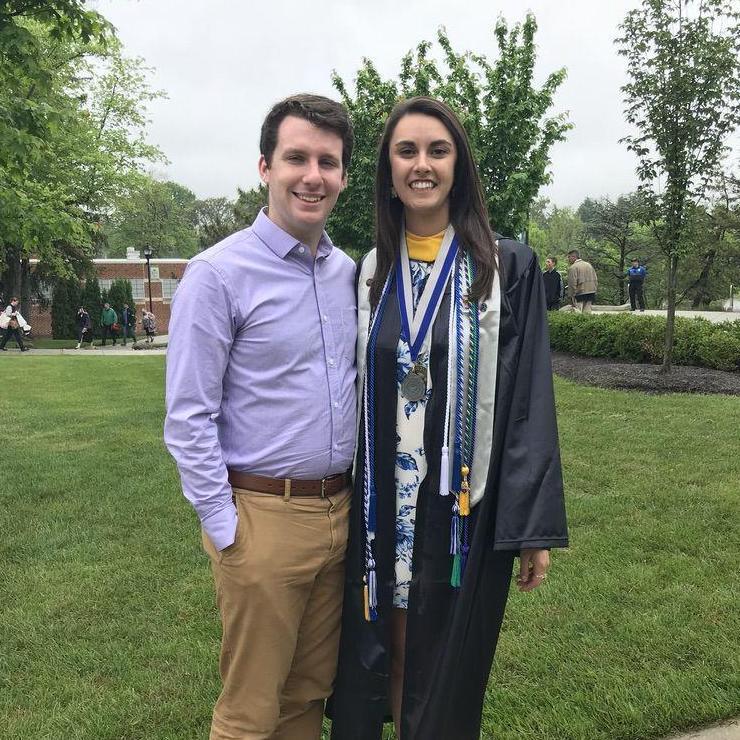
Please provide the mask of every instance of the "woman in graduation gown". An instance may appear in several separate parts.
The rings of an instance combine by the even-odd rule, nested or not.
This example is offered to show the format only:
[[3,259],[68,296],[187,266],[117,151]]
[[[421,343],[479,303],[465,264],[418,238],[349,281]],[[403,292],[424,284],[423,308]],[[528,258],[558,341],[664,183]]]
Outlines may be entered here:
[[421,97],[400,102],[390,114],[380,146],[376,186],[376,245],[358,268],[358,372],[361,408],[339,666],[330,710],[333,740],[378,740],[391,714],[401,740],[478,740],[483,701],[516,557],[519,589],[527,592],[543,583],[549,566],[549,549],[568,545],[543,286],[536,255],[525,245],[494,236],[490,228],[479,179],[466,134],[454,113],[440,101]]

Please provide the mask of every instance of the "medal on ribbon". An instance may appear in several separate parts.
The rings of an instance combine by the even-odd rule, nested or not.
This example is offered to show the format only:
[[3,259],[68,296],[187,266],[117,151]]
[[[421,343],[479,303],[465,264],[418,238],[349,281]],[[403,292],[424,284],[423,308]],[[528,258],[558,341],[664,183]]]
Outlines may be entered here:
[[416,313],[413,309],[413,299],[410,267],[404,226],[401,230],[400,245],[396,263],[396,284],[401,323],[401,336],[408,345],[413,366],[401,384],[401,393],[408,401],[421,401],[426,393],[428,368],[418,360],[421,349],[439,310],[445,287],[449,279],[458,249],[458,239],[451,224],[446,231],[432,270],[418,304]]

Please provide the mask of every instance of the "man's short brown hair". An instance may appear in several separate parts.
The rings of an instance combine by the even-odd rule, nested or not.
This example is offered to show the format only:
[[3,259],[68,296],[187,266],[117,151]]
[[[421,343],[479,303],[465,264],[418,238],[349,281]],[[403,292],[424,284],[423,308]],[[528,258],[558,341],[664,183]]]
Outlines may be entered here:
[[345,107],[339,103],[323,96],[303,93],[291,96],[275,104],[266,117],[261,128],[260,150],[269,168],[277,144],[278,130],[281,123],[287,116],[293,116],[306,120],[317,127],[337,134],[342,140],[343,145],[342,156],[343,172],[347,172],[351,159],[354,142],[353,130]]

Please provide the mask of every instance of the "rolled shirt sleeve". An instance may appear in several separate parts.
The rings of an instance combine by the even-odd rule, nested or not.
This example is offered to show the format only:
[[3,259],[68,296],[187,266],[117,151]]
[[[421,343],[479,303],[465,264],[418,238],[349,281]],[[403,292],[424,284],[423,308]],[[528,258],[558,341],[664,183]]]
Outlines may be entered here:
[[237,518],[215,420],[221,406],[224,374],[226,370],[234,337],[235,315],[234,302],[225,279],[213,265],[196,259],[192,261],[173,299],[166,364],[166,417],[164,429],[165,444],[176,462],[180,474],[183,493],[195,509],[206,533],[217,550],[221,550],[234,543]]

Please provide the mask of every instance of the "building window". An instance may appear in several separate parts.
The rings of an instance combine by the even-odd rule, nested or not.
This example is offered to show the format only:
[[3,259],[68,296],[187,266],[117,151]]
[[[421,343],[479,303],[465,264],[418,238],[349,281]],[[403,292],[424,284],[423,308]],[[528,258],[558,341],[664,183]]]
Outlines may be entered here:
[[112,285],[113,280],[111,279],[99,279],[99,286],[102,292],[102,290],[104,290],[109,291]]
[[132,291],[132,296],[134,300],[143,300],[145,297],[145,283],[144,279],[130,279],[129,281],[131,285]]
[[171,299],[173,296],[179,283],[179,279],[161,279],[162,289],[162,297],[165,299]]

